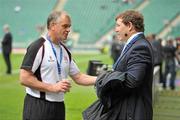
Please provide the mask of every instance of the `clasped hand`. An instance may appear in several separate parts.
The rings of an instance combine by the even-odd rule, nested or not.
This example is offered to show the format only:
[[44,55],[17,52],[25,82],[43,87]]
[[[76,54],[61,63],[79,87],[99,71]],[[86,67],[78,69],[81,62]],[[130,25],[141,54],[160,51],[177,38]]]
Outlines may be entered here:
[[55,92],[69,92],[71,87],[71,84],[69,80],[64,79],[60,81],[59,81],[55,84],[52,85],[52,91]]

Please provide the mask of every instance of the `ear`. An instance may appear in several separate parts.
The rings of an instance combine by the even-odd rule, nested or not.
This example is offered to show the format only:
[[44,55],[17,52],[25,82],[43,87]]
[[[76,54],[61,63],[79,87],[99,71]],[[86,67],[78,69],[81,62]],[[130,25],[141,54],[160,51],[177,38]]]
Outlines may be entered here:
[[129,22],[128,27],[129,27],[129,31],[132,31],[134,28],[133,24],[131,23],[133,22]]
[[55,29],[55,24],[53,23],[50,24],[50,29],[54,31]]

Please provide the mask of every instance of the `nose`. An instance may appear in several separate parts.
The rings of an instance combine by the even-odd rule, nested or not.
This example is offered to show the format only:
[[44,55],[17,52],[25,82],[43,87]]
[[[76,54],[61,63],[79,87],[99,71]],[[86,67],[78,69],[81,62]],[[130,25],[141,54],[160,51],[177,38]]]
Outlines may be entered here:
[[68,27],[67,30],[67,32],[70,32],[70,27]]
[[114,29],[115,32],[118,32],[118,30],[116,26]]

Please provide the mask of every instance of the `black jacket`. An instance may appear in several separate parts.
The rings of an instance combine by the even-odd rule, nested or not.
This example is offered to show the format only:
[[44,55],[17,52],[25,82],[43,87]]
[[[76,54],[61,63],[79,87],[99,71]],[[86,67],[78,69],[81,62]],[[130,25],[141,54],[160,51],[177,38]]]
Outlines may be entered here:
[[95,88],[96,86],[97,97],[98,95],[99,100],[95,101],[92,105],[83,112],[83,116],[84,120],[118,120],[119,112],[120,105],[118,102],[121,97],[118,91],[119,91],[119,86],[123,83],[121,82],[125,80],[124,76],[121,72],[115,71],[110,71],[102,73],[98,76],[98,77],[96,81]]
[[2,51],[6,54],[7,54],[11,53],[12,49],[12,38],[13,40],[11,33],[10,32],[5,34],[3,39],[2,42]]
[[110,71],[102,73],[98,76],[98,77],[96,81],[96,84],[95,84],[97,95],[100,101],[104,106],[104,107],[108,109],[112,107],[115,103],[116,105],[117,98],[118,100],[121,95],[120,92],[117,91],[120,91],[120,87],[122,83],[125,79],[125,75],[123,73],[116,71]]

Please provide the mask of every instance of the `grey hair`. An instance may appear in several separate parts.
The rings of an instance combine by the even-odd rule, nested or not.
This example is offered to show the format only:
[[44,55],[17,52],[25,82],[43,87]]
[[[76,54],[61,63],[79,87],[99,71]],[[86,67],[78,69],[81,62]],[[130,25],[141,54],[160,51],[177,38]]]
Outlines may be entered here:
[[47,29],[51,28],[50,27],[50,24],[57,21],[58,19],[62,14],[63,13],[59,11],[55,11],[49,14],[51,15],[48,16],[47,23]]
[[4,24],[3,29],[9,29],[9,25],[8,24]]

